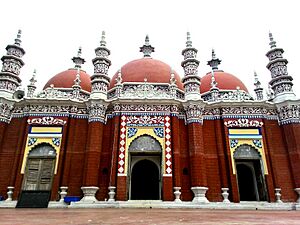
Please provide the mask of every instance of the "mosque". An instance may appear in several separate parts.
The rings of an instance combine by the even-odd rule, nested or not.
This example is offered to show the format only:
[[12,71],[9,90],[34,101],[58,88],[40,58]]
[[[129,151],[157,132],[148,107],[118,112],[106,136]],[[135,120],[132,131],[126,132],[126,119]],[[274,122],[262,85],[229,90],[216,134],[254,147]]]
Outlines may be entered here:
[[7,53],[2,58],[2,68],[0,75],[0,186],[0,205],[14,201],[16,207],[46,207],[52,202],[75,205],[85,205],[102,203],[133,202],[137,200],[145,200],[162,202],[188,203],[198,205],[220,202],[225,203],[259,202],[276,203],[287,202],[300,203],[300,101],[293,92],[293,79],[287,70],[288,61],[283,56],[284,50],[277,46],[270,32],[270,48],[266,54],[269,61],[266,67],[270,70],[269,89],[264,91],[256,73],[254,76],[254,96],[249,93],[248,88],[239,78],[218,68],[221,61],[212,50],[212,57],[207,64],[211,67],[210,72],[201,75],[198,71],[197,49],[192,45],[190,34],[187,33],[186,45],[182,52],[182,66],[184,73],[182,77],[167,64],[151,57],[154,47],[150,44],[148,35],[140,51],[143,57],[127,63],[111,77],[109,70],[111,64],[110,55],[103,31],[99,47],[95,48],[95,57],[92,61],[94,68],[93,74],[89,74],[82,68],[85,61],[81,56],[81,48],[73,59],[74,67],[58,73],[47,82],[42,90],[36,90],[36,80],[34,72],[26,91],[20,88],[22,82],[21,69],[24,64],[22,56],[26,53],[21,44],[21,31],[19,31],[14,43],[6,46]]

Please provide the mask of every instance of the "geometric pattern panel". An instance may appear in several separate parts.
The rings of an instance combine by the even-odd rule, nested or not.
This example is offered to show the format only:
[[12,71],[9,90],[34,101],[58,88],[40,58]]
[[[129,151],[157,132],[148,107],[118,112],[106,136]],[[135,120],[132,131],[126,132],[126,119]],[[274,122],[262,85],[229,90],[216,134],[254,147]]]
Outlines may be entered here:
[[169,116],[165,116],[165,167],[164,176],[172,176],[172,158],[171,141],[171,129],[170,118]]
[[126,175],[125,174],[125,157],[126,151],[125,153],[126,145],[126,119],[127,119],[125,115],[122,115],[121,118],[120,136],[119,150],[118,163],[118,176]]

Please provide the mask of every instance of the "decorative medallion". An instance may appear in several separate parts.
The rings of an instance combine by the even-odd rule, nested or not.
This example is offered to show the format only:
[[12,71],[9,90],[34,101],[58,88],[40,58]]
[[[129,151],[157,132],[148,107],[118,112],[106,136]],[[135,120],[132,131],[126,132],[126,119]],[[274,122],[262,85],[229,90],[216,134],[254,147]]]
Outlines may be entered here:
[[256,120],[243,119],[240,119],[236,120],[230,120],[224,123],[226,127],[261,127],[263,126],[263,122],[260,122]]
[[66,120],[65,122],[64,120],[53,117],[40,117],[42,118],[37,118],[29,119],[27,120],[28,124],[33,124],[50,125],[64,125],[66,124]]
[[136,132],[137,134],[138,129],[136,128],[130,127],[129,129],[128,127],[127,133],[127,137],[130,138],[134,136],[135,136]]
[[31,146],[35,144],[37,140],[37,138],[34,138],[30,137],[28,141],[28,146]]
[[153,130],[156,135],[157,136],[161,138],[165,137],[164,136],[164,129],[162,128],[156,128],[158,127],[154,128]]

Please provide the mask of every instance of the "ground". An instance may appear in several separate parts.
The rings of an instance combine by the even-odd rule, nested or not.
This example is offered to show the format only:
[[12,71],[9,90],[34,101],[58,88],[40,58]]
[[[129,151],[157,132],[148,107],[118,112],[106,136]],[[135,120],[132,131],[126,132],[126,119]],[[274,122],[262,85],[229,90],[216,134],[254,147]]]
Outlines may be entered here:
[[213,210],[191,209],[0,209],[0,225],[34,225],[41,224],[45,225],[52,224],[58,225],[63,224],[74,224],[78,225],[103,224],[107,225],[112,224],[165,224],[169,225],[180,224],[207,224],[211,225],[222,224],[245,224],[249,225],[256,224],[300,224],[300,211],[263,211],[229,210]]

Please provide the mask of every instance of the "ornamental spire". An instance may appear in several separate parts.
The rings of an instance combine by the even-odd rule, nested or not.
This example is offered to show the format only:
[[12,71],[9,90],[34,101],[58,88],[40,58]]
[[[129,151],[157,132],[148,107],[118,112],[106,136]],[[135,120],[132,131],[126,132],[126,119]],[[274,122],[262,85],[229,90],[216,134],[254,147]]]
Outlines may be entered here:
[[282,48],[278,48],[275,41],[274,40],[272,33],[269,33],[270,43],[270,45],[269,43],[271,49],[265,54],[269,58],[269,62],[266,67],[270,70],[271,74],[271,80],[269,83],[274,93],[274,101],[277,102],[283,101],[289,99],[293,99],[296,97],[294,93],[292,88],[293,84],[293,77],[288,74],[287,67],[288,61],[284,58],[283,57],[284,50]]
[[33,97],[34,93],[36,89],[35,83],[37,82],[36,77],[36,69],[34,69],[32,76],[32,78],[28,81],[30,82],[28,86],[27,87],[27,97]]
[[21,46],[21,30],[19,30],[16,38],[14,44],[10,45],[7,45],[6,49],[7,51],[6,55],[4,55],[1,59],[3,63],[2,69],[0,73],[0,92],[3,92],[3,96],[10,97],[12,97],[12,95],[17,89],[21,84],[21,80],[19,77],[20,73],[20,69],[24,66],[24,63],[22,59],[21,59],[25,53],[24,49]]
[[110,54],[110,50],[106,48],[105,33],[103,30],[100,43],[100,46],[95,49],[95,51],[96,57],[92,60],[94,67],[94,74],[91,78],[92,89],[91,96],[92,98],[96,98],[107,99],[107,91],[110,80],[108,76],[108,70],[111,64],[111,61],[107,58]]
[[270,44],[271,49],[274,48],[276,48],[276,40],[275,42],[273,36],[271,32],[269,32],[269,37],[270,41],[269,46]]
[[212,69],[213,70],[218,70],[218,65],[220,65],[221,61],[218,57],[217,59],[216,56],[214,49],[212,49],[212,58],[211,60],[207,62],[207,66],[208,64]]
[[155,51],[154,50],[155,48],[150,45],[149,36],[147,35],[146,34],[145,43],[141,48],[140,46],[140,52],[143,52],[145,58],[146,57],[151,57],[151,53]]
[[74,61],[75,67],[75,68],[79,68],[80,70],[82,64],[83,65],[85,62],[85,60],[81,57],[82,53],[82,47],[79,47],[77,54],[77,56],[74,56],[72,59],[73,63]]
[[258,76],[255,70],[254,73],[254,82],[255,88],[254,90],[256,94],[256,99],[259,100],[263,100],[263,88],[261,87],[261,83],[258,79]]
[[198,74],[198,67],[200,62],[196,59],[198,50],[193,47],[192,48],[192,43],[191,39],[190,34],[191,33],[187,32],[187,36],[186,47],[182,52],[184,59],[181,64],[184,70],[184,76],[182,80],[183,84],[184,84],[185,94],[186,99],[199,99],[201,98],[200,93],[200,78]]

